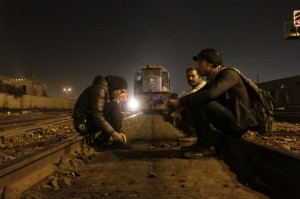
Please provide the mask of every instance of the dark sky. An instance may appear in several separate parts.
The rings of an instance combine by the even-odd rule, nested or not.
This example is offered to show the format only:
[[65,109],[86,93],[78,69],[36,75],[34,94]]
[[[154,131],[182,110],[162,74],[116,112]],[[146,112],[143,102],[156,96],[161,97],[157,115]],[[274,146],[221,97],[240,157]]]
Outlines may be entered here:
[[57,97],[58,91],[67,86],[72,87],[73,91],[70,96],[75,99],[85,87],[91,84],[94,77],[99,74],[124,76],[129,84],[129,91],[132,92],[133,74],[140,67],[149,64],[159,64],[170,70],[171,82],[171,91],[180,93],[188,87],[185,78],[185,69],[196,64],[191,58],[204,48],[214,48],[221,52],[225,63],[238,68],[256,83],[257,74],[260,82],[292,76],[300,75],[300,40],[284,40],[284,22],[293,21],[293,10],[300,10],[300,0],[294,0],[165,0],[0,0],[0,75],[17,77],[22,76],[37,75],[44,81],[47,94],[53,97]]

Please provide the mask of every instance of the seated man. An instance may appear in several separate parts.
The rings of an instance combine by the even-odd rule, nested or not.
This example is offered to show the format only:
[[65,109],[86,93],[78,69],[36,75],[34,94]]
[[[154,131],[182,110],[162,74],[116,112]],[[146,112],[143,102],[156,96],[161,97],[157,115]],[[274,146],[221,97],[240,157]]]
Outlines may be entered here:
[[121,95],[122,90],[127,88],[127,84],[126,80],[121,77],[115,76],[110,75],[105,77],[101,75],[95,77],[93,84],[84,90],[79,97],[75,105],[73,114],[74,124],[76,131],[82,134],[90,134],[94,135],[99,132],[101,132],[100,136],[94,141],[96,145],[101,148],[105,148],[111,142],[108,140],[113,139],[113,147],[117,147],[125,149],[130,149],[130,146],[125,144],[126,140],[126,136],[120,132],[122,127],[123,117],[121,111],[121,107],[119,103],[119,99]]
[[[178,107],[180,108],[175,109],[174,116],[174,125],[181,130],[188,136],[192,136],[193,135],[195,131],[192,117],[189,108],[182,107]],[[199,76],[196,69],[197,68],[191,67],[186,70],[186,75],[188,84],[192,87],[186,91],[181,97],[183,97],[191,94],[196,92],[205,86],[206,82],[201,79],[200,74]]]
[[227,67],[222,62],[222,58],[220,53],[213,49],[204,49],[197,55],[192,58],[197,62],[195,66],[199,75],[208,77],[208,82],[204,88],[192,94],[184,96],[178,100],[173,100],[168,103],[176,107],[183,106],[189,107],[192,113],[192,116],[195,122],[195,125],[197,137],[197,143],[189,148],[192,150],[194,149],[209,148],[217,143],[219,139],[213,140],[212,126],[218,130],[232,137],[240,137],[249,129],[257,125],[257,121],[253,112],[249,95],[245,86],[238,72]]

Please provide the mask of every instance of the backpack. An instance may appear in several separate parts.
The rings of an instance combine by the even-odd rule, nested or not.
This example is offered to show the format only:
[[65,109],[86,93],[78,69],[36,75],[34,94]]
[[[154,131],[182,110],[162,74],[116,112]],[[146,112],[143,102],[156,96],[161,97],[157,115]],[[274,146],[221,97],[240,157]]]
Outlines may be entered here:
[[234,68],[231,68],[238,72],[238,73],[243,81],[249,95],[251,103],[258,125],[251,129],[256,131],[261,134],[268,132],[272,132],[272,124],[274,120],[273,114],[274,104],[275,103],[274,99],[270,93],[265,90],[260,88],[256,85],[249,79],[244,76],[240,71]]

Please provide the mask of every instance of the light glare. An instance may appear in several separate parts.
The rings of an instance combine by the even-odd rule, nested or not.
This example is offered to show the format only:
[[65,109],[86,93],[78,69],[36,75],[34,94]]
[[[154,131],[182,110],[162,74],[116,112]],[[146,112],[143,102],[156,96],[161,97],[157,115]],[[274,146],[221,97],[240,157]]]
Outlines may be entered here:
[[139,104],[137,100],[135,99],[130,99],[128,102],[129,109],[132,110],[136,110],[139,106]]

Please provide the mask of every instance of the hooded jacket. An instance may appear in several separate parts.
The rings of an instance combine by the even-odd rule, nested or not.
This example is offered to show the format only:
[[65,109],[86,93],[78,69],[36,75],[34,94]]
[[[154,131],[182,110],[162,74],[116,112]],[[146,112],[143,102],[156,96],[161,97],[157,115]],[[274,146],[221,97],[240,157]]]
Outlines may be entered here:
[[109,103],[113,98],[113,90],[127,89],[127,85],[126,80],[120,77],[116,76],[111,76],[104,77],[101,75],[95,77],[93,84],[85,89],[80,95],[75,105],[73,114],[74,122],[86,119],[88,129],[95,131],[102,131],[108,133],[113,133],[115,130],[105,118],[103,110],[106,103]]

